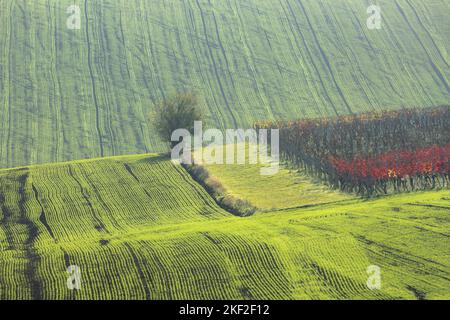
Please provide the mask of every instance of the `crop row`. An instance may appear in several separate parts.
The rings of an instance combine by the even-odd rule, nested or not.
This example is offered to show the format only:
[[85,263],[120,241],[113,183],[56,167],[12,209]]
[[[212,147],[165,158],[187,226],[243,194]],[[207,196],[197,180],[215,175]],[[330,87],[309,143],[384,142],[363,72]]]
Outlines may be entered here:
[[[447,233],[449,222],[443,213],[448,205],[448,192],[434,192],[405,195],[366,202],[354,200],[320,208],[306,208],[261,214],[245,219],[235,217],[219,209],[208,195],[181,167],[162,157],[138,156],[85,161],[0,171],[0,299],[263,299],[414,298],[413,291],[430,298],[448,296],[448,259],[442,254],[449,246]],[[366,268],[372,264],[382,266],[382,290],[368,290]],[[81,271],[81,290],[69,290],[66,285],[68,276],[66,267],[77,264]],[[397,208],[389,213],[389,206]]]
[[[383,20],[387,26],[381,32],[370,32],[366,27],[367,4],[359,0],[349,0],[337,7],[333,0],[316,1],[312,0],[297,1],[249,0],[245,1],[201,0],[172,1],[169,7],[166,0],[113,0],[91,1],[53,0],[0,0],[0,168],[126,154],[166,151],[165,145],[158,139],[152,124],[147,119],[152,105],[175,90],[192,90],[199,91],[201,107],[211,121],[211,125],[219,128],[248,127],[257,119],[290,119],[394,108],[403,105],[437,105],[449,101],[448,80],[450,76],[446,51],[448,35],[446,31],[448,4],[444,1],[425,2],[417,0],[383,2]],[[79,4],[81,13],[79,30],[67,29],[67,7]]]

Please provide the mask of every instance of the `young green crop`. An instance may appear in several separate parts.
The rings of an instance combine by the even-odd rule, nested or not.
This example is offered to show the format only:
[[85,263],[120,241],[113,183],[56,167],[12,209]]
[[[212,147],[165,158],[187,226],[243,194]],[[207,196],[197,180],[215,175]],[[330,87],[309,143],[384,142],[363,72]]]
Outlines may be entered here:
[[[193,90],[199,93],[201,108],[210,119],[209,124],[222,129],[236,127],[249,128],[256,120],[293,119],[413,106],[429,106],[449,103],[450,68],[447,23],[450,10],[448,2],[415,0],[379,1],[382,12],[381,30],[369,30],[366,25],[368,4],[359,0],[336,1],[210,0],[163,1],[119,0],[89,1],[57,0],[0,0],[0,168],[103,156],[163,151],[164,147],[146,117],[154,103],[176,91]],[[80,9],[80,30],[67,28],[68,7],[76,4]]]
[[[152,155],[142,155],[27,167],[0,171],[0,262],[0,299],[291,299],[423,299],[449,298],[448,281],[450,262],[446,253],[449,246],[449,191],[413,193],[365,201],[353,199],[331,204],[257,214],[248,218],[235,217],[220,209],[202,188],[178,165],[163,157]],[[77,264],[81,271],[81,290],[68,290],[66,267]],[[367,286],[367,268],[372,265],[381,267],[381,290],[370,290]]]

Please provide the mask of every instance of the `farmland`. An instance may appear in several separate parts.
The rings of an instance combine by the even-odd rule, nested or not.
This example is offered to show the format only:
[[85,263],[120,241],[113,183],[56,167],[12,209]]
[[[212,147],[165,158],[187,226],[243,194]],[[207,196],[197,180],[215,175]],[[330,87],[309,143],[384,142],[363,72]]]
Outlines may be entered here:
[[[183,168],[158,155],[140,155],[26,167],[0,171],[0,189],[2,220],[0,227],[0,299],[28,298],[41,299],[215,299],[223,298],[244,299],[356,299],[424,299],[449,298],[450,258],[449,226],[450,194],[449,190],[403,194],[370,200],[349,199],[332,204],[262,213],[246,218],[235,217],[220,209],[203,189],[193,181]],[[81,290],[68,291],[66,268],[71,264],[81,268]],[[381,267],[382,285],[380,290],[369,290],[366,284],[370,264]]]
[[[355,197],[354,195],[333,190],[324,184],[319,180],[312,177],[303,170],[291,169],[283,165],[277,174],[271,175],[260,175],[260,169],[265,165],[259,164],[250,164],[248,156],[248,146],[246,143],[246,153],[245,164],[205,164],[203,165],[212,177],[220,181],[224,188],[226,193],[239,199],[245,199],[259,211],[266,211],[321,204],[351,199]],[[213,152],[205,147],[202,153],[207,154]],[[194,155],[195,158],[199,158],[201,154],[197,151]],[[223,154],[226,155],[226,146],[223,146]]]
[[[188,89],[199,92],[202,108],[208,116],[210,126],[221,128],[250,126],[255,120],[293,119],[397,108],[404,106],[430,106],[448,103],[450,95],[449,41],[450,33],[448,22],[449,2],[444,0],[377,0],[382,10],[382,30],[369,30],[366,26],[368,2],[356,0],[339,1],[325,0],[252,0],[244,1],[200,0],[172,1],[114,0],[91,1],[71,0],[0,0],[0,168],[105,156],[163,151],[165,147],[156,137],[147,116],[152,104],[176,90]],[[67,29],[68,5],[79,5],[81,14],[79,30]]]
[[[96,300],[119,299],[159,300],[262,299],[450,299],[450,35],[449,0],[376,0],[381,10],[381,28],[368,27],[368,0],[0,0],[0,300]],[[169,159],[167,138],[177,129],[190,129],[194,120],[203,120],[202,129],[216,128],[222,139],[224,129],[247,129],[259,137],[257,130],[278,129],[270,142],[272,156],[279,148],[281,157],[270,158],[271,168],[281,169],[274,175],[261,175],[264,164],[177,163]]]

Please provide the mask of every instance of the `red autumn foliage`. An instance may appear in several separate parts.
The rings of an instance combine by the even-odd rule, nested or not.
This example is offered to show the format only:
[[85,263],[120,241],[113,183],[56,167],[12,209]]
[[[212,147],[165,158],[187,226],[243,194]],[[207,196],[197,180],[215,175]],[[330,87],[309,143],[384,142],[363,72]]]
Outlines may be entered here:
[[368,196],[387,193],[440,188],[448,188],[450,184],[450,105],[425,109],[407,109],[395,111],[377,112],[338,117],[291,121],[262,122],[255,124],[255,129],[280,129],[280,155],[283,160],[326,182],[331,187]]
[[377,180],[397,178],[403,179],[421,175],[426,176],[436,174],[448,174],[450,171],[450,143],[445,146],[439,146],[435,145],[428,148],[419,148],[413,151],[395,151],[370,158],[357,158],[351,161],[334,158],[330,158],[330,162],[340,177],[345,176],[352,177],[353,180],[363,180],[371,178]]

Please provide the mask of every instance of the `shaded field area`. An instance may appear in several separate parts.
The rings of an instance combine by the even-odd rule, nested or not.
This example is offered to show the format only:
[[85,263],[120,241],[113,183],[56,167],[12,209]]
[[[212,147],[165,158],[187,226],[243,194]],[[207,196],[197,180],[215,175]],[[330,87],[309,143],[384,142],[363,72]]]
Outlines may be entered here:
[[[179,1],[107,0],[89,1],[75,0],[0,0],[0,168],[105,156],[163,151],[165,147],[156,137],[147,117],[153,103],[173,91],[187,89],[197,91],[202,98],[201,107],[208,116],[210,126],[221,128],[248,127],[257,120],[294,119],[414,106],[430,106],[448,103],[450,96],[449,40],[448,15],[450,4],[444,0],[378,0],[382,13],[382,30],[367,30],[367,5],[364,1],[298,0],[251,0],[247,1],[197,0]],[[74,4],[80,7],[80,30],[67,29],[67,8]]]
[[[257,214],[248,218],[237,218],[220,209],[204,190],[179,166],[160,156],[143,155],[28,167],[0,171],[0,299],[32,298],[37,299],[342,299],[426,299],[449,298],[450,268],[450,195],[450,191],[412,193],[365,201],[353,199],[307,208],[289,209]],[[71,264],[81,268],[81,291],[71,291],[66,288],[67,276],[66,269]],[[381,290],[369,290],[366,284],[368,277],[367,268],[374,264],[381,268]]]

